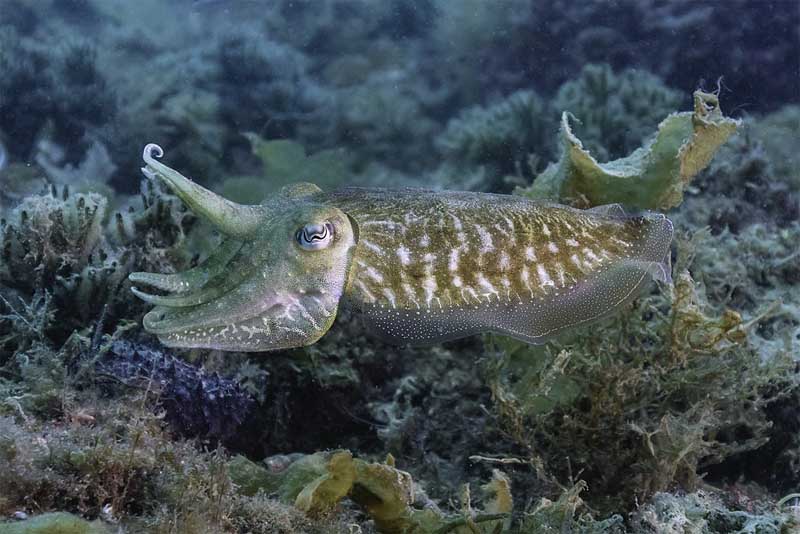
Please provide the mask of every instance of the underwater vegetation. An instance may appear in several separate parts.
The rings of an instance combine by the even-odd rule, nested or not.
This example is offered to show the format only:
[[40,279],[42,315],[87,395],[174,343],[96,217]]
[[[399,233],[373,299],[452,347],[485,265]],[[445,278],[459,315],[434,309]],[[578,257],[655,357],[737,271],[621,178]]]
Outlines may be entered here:
[[[792,533],[800,530],[800,253],[800,113],[796,70],[788,69],[800,41],[798,13],[788,2],[490,2],[325,0],[125,2],[0,0],[0,533],[459,533]],[[459,278],[477,290],[478,261],[526,256],[525,238],[552,283],[560,283],[558,266],[578,233],[544,221],[558,212],[571,227],[601,222],[594,239],[637,243],[635,222],[663,231],[647,261],[630,266],[647,284],[614,283],[635,290],[624,302],[589,305],[613,313],[581,327],[581,308],[557,298],[537,313],[565,331],[533,345],[490,305],[470,319],[443,305],[437,320],[416,321],[381,315],[381,306],[414,304],[402,286],[378,282],[409,273],[398,250],[421,260],[411,296],[425,304],[448,285],[425,268],[425,253],[441,255],[447,272],[455,248]],[[290,220],[283,243],[312,246],[330,242],[329,213],[342,212],[333,236],[353,237],[336,279],[316,282],[334,290],[328,317],[310,316],[296,338],[252,335],[278,351],[252,353],[239,339],[223,347],[199,338],[183,348],[159,327],[158,313],[186,328],[247,317],[264,294],[246,289],[270,265],[269,289],[304,287],[295,274],[314,268],[329,273],[330,264],[301,262],[275,269],[276,221],[252,233],[253,214],[292,212],[324,211],[322,220]],[[440,216],[483,227],[436,232],[422,224],[404,235],[368,221],[407,225],[406,216],[433,209]],[[511,224],[537,228],[512,247],[501,234],[508,205],[523,206]],[[166,156],[145,163],[149,179],[138,174],[144,145],[164,146]],[[202,308],[234,293],[240,308]],[[406,187],[429,190],[376,195],[367,191]],[[461,199],[475,200],[469,210],[443,210]],[[364,242],[394,253],[382,262]],[[594,272],[563,271],[584,283]],[[522,266],[507,281],[523,288]],[[496,290],[504,283],[501,275],[484,280]],[[630,253],[619,252],[613,264],[632,262]],[[546,281],[530,263],[530,280]],[[173,169],[198,180],[182,183]],[[437,344],[405,343],[412,336]]]
[[521,193],[537,198],[552,199],[593,206],[611,203],[617,203],[641,209],[668,209],[677,206],[682,200],[684,190],[696,174],[707,166],[716,151],[736,130],[740,122],[722,116],[717,95],[696,91],[694,95],[694,111],[668,115],[659,125],[657,134],[643,146],[635,150],[628,156],[601,164],[587,150],[571,130],[568,111],[562,114],[561,133],[564,145],[560,161],[550,166],[536,178],[529,190]]
[[[73,331],[83,329],[103,313],[118,316],[120,306],[126,306],[122,292],[128,273],[139,264],[158,265],[165,261],[180,261],[182,252],[172,247],[183,242],[195,217],[181,206],[144,184],[137,208],[132,205],[111,214],[108,199],[98,193],[72,194],[67,186],[60,189],[53,186],[40,194],[27,197],[5,214],[0,223],[0,237],[3,261],[0,267],[0,277],[4,282],[3,300],[10,313],[10,336],[29,340],[14,345],[17,353],[33,340],[63,342]],[[37,323],[28,322],[31,302],[39,303],[44,314]]]

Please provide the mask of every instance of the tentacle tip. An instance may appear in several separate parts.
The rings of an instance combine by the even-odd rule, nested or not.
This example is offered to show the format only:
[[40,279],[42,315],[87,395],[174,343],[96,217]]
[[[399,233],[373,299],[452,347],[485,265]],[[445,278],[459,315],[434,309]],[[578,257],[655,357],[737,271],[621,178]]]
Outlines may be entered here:
[[143,167],[142,166],[141,171],[145,176],[145,177],[149,179],[154,180],[157,174],[148,167]]
[[142,291],[135,287],[132,287],[131,290],[134,295],[145,302],[152,304],[159,305],[160,303],[161,297]]
[[163,319],[163,313],[158,312],[154,309],[144,315],[142,323],[144,328],[147,332],[152,332],[155,330],[156,326],[161,319]]
[[131,287],[131,292],[136,296],[141,299],[146,301],[148,295],[134,286]]
[[162,148],[158,144],[152,143],[148,143],[144,148],[142,157],[146,161],[153,158],[160,158],[165,154]]

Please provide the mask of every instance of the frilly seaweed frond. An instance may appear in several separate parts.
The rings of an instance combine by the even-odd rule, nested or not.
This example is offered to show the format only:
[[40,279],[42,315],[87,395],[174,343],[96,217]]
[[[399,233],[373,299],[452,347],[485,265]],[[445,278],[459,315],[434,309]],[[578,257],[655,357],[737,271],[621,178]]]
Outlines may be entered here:
[[615,203],[641,209],[665,210],[679,205],[683,198],[683,192],[695,175],[706,167],[716,151],[740,126],[741,121],[722,116],[717,95],[697,90],[694,94],[694,112],[671,113],[660,123],[656,136],[626,157],[603,163],[597,161],[572,131],[569,110],[563,112],[561,122],[563,151],[560,161],[552,164],[536,178],[530,187],[519,192],[528,196],[575,203],[587,207]]
[[513,505],[509,479],[499,470],[494,470],[490,481],[481,487],[483,495],[483,511],[474,509],[469,484],[462,488],[460,513],[443,511],[430,502],[422,489],[414,483],[410,474],[395,467],[394,460],[390,455],[385,463],[371,462],[356,458],[347,450],[339,450],[282,459],[278,462],[267,461],[267,468],[240,457],[233,460],[230,465],[232,478],[250,493],[260,491],[279,495],[283,502],[290,503],[314,517],[326,516],[339,507],[343,499],[348,498],[364,510],[375,523],[378,532],[390,534],[409,532],[424,534],[436,534],[448,532],[486,534],[503,531],[508,528]]
[[586,149],[602,162],[622,157],[637,149],[652,133],[662,119],[680,107],[685,95],[665,86],[661,79],[645,70],[628,69],[615,73],[608,64],[590,64],[583,67],[578,77],[561,85],[552,104],[557,113],[567,111],[576,119],[576,132]]

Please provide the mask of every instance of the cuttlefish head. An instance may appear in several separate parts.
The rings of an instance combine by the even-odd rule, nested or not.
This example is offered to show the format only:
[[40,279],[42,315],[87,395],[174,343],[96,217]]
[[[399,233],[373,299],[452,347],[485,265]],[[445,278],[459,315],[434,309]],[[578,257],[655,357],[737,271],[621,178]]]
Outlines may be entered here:
[[257,205],[240,205],[229,201],[198,185],[155,159],[164,155],[161,148],[152,144],[145,147],[143,158],[147,164],[142,170],[149,178],[162,180],[196,213],[212,222],[224,236],[222,244],[205,262],[188,271],[174,274],[134,273],[128,277],[132,282],[151,286],[166,294],[148,293],[134,287],[133,292],[140,298],[157,306],[144,316],[143,325],[147,331],[155,334],[166,346],[248,351],[265,351],[298,347],[314,343],[329,329],[334,320],[346,283],[357,238],[357,226],[343,211],[316,201],[321,191],[311,184],[297,184],[287,187],[267,202]]

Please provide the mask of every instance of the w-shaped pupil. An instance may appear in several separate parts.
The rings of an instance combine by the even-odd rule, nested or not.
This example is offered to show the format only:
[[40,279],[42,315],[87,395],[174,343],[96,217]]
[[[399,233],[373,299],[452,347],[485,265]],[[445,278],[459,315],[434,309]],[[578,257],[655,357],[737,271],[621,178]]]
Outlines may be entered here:
[[330,223],[306,225],[298,233],[298,239],[301,245],[316,246],[322,246],[331,238],[333,231]]
[[326,226],[316,226],[306,227],[304,230],[304,236],[308,242],[314,241],[318,241],[327,238],[328,234],[328,230]]

